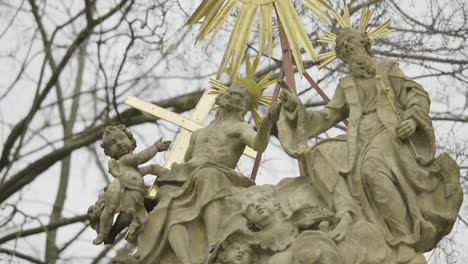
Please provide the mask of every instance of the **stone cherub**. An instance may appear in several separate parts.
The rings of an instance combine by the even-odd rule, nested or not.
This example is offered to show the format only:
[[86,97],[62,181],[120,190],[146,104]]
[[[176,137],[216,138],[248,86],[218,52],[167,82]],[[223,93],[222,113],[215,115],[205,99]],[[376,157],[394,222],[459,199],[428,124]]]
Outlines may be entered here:
[[211,263],[220,264],[260,264],[259,259],[252,246],[245,242],[240,237],[230,236],[221,244],[216,255],[215,259],[211,261]]
[[133,241],[145,224],[147,216],[147,212],[144,205],[144,198],[147,191],[142,177],[147,174],[154,174],[163,169],[159,165],[138,166],[145,163],[155,156],[158,152],[167,150],[171,141],[163,141],[160,139],[146,149],[138,153],[132,153],[136,146],[136,142],[130,131],[123,125],[117,126],[109,126],[104,130],[102,147],[106,155],[112,158],[108,161],[109,173],[115,178],[112,182],[99,197],[95,205],[90,207],[88,214],[90,215],[92,227],[99,233],[93,243],[97,245],[103,242],[112,242],[115,237],[109,237],[113,222],[113,218],[116,213],[120,213],[127,216],[130,221],[127,238],[129,241]]
[[[237,245],[241,245],[245,248],[254,248],[257,253],[261,255],[261,263],[276,264],[338,264],[343,263],[337,246],[326,233],[334,222],[334,214],[325,208],[305,206],[296,210],[291,215],[286,216],[279,203],[273,196],[271,192],[262,186],[252,187],[242,200],[242,208],[239,214],[232,215],[224,224],[224,231],[220,238],[220,242],[213,248],[213,252],[208,263],[213,264],[218,263],[237,264],[235,259],[229,262],[222,262],[228,252],[235,251],[229,240],[235,240]],[[245,264],[255,264],[253,257],[243,259]]]
[[[308,163],[307,153],[311,150],[306,143],[308,139],[315,137],[348,118],[347,141],[347,158],[333,164],[340,168],[340,174],[346,178],[351,194],[359,203],[364,214],[370,222],[377,223],[385,235],[388,244],[397,251],[397,263],[421,264],[426,262],[422,253],[430,250],[436,246],[441,237],[449,233],[456,219],[462,200],[462,193],[459,182],[459,171],[455,162],[445,152],[435,159],[435,138],[429,113],[430,99],[428,94],[422,86],[405,76],[396,62],[385,59],[374,58],[371,48],[371,43],[367,34],[351,28],[345,28],[336,36],[336,55],[348,66],[351,74],[341,79],[333,97],[329,103],[320,111],[306,110],[296,95],[284,88],[280,96],[283,103],[278,126],[280,142],[287,153]],[[343,239],[347,229],[344,224],[339,230]],[[307,164],[310,173],[315,164]]]

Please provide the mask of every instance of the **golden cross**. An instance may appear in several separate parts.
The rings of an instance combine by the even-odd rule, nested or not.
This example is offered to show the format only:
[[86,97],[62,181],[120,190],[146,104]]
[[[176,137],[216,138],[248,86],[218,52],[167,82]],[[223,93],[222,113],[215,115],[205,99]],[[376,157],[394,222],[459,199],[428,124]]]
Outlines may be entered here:
[[[190,136],[193,131],[200,129],[204,127],[204,123],[208,115],[214,106],[217,95],[210,93],[211,89],[207,89],[199,101],[192,113],[190,118],[186,118],[180,115],[158,106],[147,102],[136,97],[131,96],[127,97],[125,103],[130,106],[143,112],[153,116],[167,121],[182,128],[173,146],[168,158],[163,167],[170,169],[173,163],[182,163],[184,158],[185,153],[189,145]],[[244,154],[254,159],[255,159],[257,154],[253,149],[246,147]],[[150,197],[155,197],[157,190],[156,184],[153,184],[149,192]]]

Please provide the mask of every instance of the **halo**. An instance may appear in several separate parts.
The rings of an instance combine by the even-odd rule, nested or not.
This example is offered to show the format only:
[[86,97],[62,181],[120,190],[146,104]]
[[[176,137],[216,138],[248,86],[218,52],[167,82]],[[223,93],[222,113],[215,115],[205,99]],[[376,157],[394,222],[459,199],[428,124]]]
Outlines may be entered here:
[[[191,17],[187,20],[187,25],[193,25],[199,21],[204,17],[199,33],[196,39],[197,42],[205,38],[211,34],[210,44],[228,18],[231,13],[238,7],[239,12],[235,23],[217,75],[218,80],[227,67],[230,61],[231,67],[231,78],[237,75],[241,62],[243,59],[250,34],[258,13],[260,13],[259,30],[260,34],[259,39],[259,57],[266,50],[269,57],[272,57],[273,44],[272,13],[274,8],[283,26],[287,39],[290,43],[293,55],[300,73],[304,72],[300,49],[300,45],[315,62],[317,55],[305,31],[298,15],[291,0],[203,0]],[[330,23],[329,19],[321,7],[332,8],[325,0],[300,0],[306,7],[311,10],[325,22]]]
[[[378,39],[396,31],[395,29],[387,29],[391,24],[391,19],[388,19],[382,24],[373,30],[368,33],[368,37],[372,40]],[[352,28],[349,10],[348,6],[346,5],[343,11],[343,15],[339,15],[337,11],[333,8],[329,8],[341,28]],[[366,7],[362,7],[358,30],[366,34],[366,29],[375,10],[376,9],[369,9]],[[335,51],[331,51],[317,55],[320,62],[319,69],[323,68],[332,62],[336,59],[336,55]],[[336,43],[336,34],[326,30],[322,30],[325,35],[318,39],[318,42],[327,43]]]
[[[238,76],[232,80],[233,83],[243,85],[248,91],[249,95],[251,99],[251,104],[249,108],[251,112],[255,122],[256,126],[259,127],[261,121],[261,117],[256,109],[259,104],[266,106],[271,105],[272,100],[272,96],[263,96],[262,91],[269,86],[277,82],[275,79],[270,79],[272,72],[271,72],[266,75],[258,82],[255,81],[255,74],[259,60],[259,56],[251,63],[250,57],[246,55],[246,60],[245,64],[246,68],[246,76],[242,78]],[[214,79],[210,79],[210,83],[213,89],[210,93],[218,95],[228,90],[230,88],[228,86]],[[231,72],[227,71],[228,75]]]

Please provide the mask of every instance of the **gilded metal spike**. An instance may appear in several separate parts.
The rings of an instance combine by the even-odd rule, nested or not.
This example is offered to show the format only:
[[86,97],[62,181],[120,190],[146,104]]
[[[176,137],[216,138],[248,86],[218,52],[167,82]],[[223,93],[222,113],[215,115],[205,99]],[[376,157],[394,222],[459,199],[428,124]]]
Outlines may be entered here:
[[[231,64],[231,78],[237,75],[241,63],[245,55],[245,50],[256,16],[257,10],[260,10],[259,27],[259,58],[263,52],[267,51],[269,57],[271,57],[273,52],[273,36],[272,19],[273,7],[277,11],[285,30],[287,38],[292,48],[294,58],[301,73],[303,70],[300,48],[304,48],[310,57],[314,60],[316,56],[315,50],[310,42],[302,24],[291,0],[203,0],[196,10],[186,23],[191,26],[204,18],[202,25],[196,39],[198,41],[210,37],[208,45],[213,40],[236,8],[240,11],[235,23],[218,72],[217,78],[219,79],[229,64]],[[320,18],[326,22],[330,21],[327,15],[321,8],[324,7],[327,9],[333,8],[324,0],[300,0],[304,5],[312,11]]]

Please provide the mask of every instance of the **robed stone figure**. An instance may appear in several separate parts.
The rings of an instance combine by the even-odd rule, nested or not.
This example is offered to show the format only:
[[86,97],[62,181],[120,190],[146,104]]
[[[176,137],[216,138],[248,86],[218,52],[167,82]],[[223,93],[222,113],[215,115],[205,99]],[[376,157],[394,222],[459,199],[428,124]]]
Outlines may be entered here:
[[331,166],[340,168],[333,178],[316,177],[321,184],[319,191],[333,199],[334,186],[344,177],[351,195],[360,204],[360,211],[367,220],[378,224],[385,236],[388,244],[395,249],[398,263],[426,263],[421,253],[432,249],[442,237],[450,232],[462,202],[462,192],[459,182],[459,170],[457,164],[445,153],[435,158],[435,137],[429,112],[430,102],[429,96],[422,86],[406,77],[395,62],[389,60],[375,58],[370,48],[370,41],[366,34],[354,29],[343,29],[337,37],[336,48],[337,57],[349,67],[351,74],[341,79],[331,101],[320,111],[307,111],[297,97],[285,88],[282,92],[281,98],[283,102],[278,127],[281,144],[288,154],[305,162],[309,174],[320,174],[314,167],[324,165],[308,163],[311,149],[307,144],[308,140],[319,135],[348,118],[346,159],[342,161],[330,159]]

